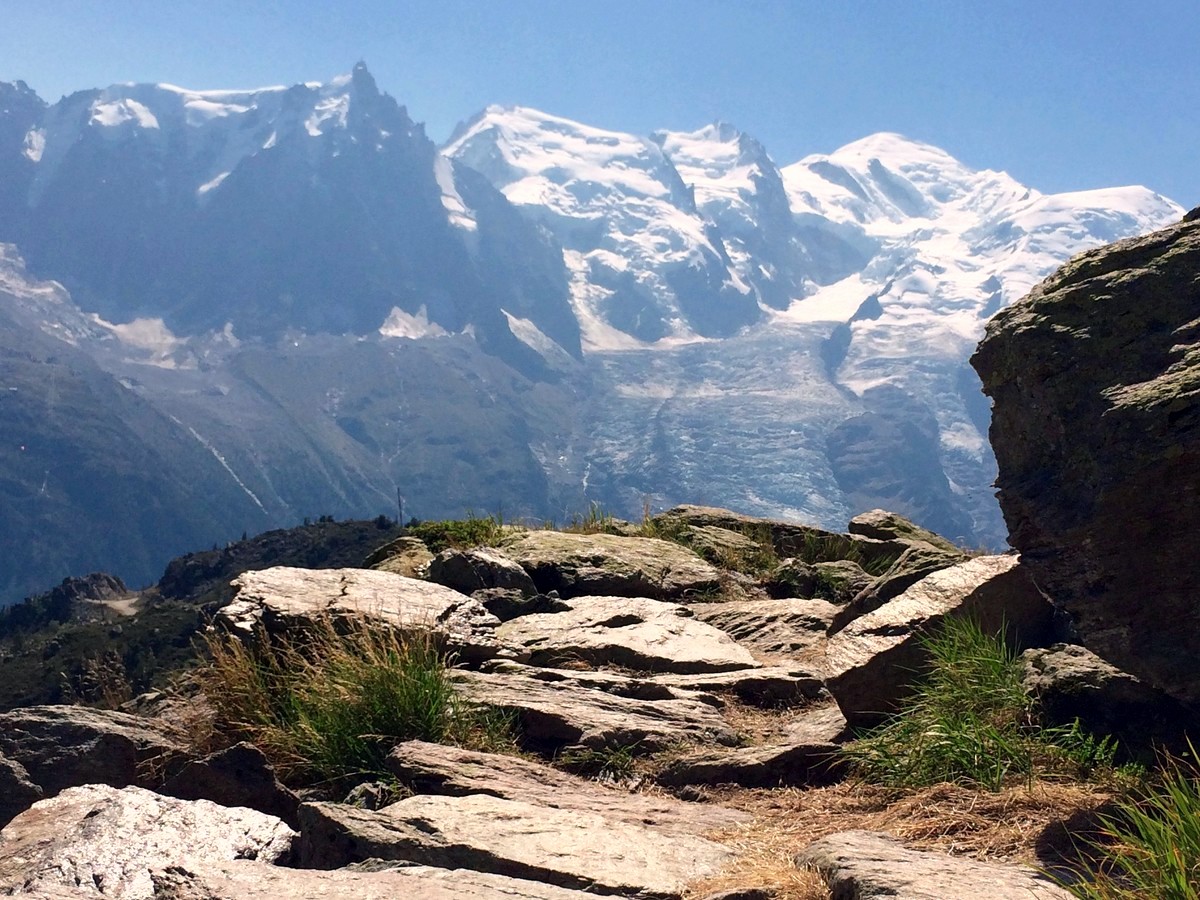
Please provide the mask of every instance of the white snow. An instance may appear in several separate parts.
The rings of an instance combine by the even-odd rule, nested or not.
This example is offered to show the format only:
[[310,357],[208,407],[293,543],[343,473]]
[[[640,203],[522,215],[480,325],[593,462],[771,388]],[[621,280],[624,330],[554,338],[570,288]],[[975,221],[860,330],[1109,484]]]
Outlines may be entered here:
[[36,128],[30,130],[25,136],[23,143],[23,155],[34,163],[40,162],[45,149],[46,137],[46,133],[44,129]]
[[137,127],[149,129],[159,129],[158,118],[143,104],[133,99],[126,98],[107,102],[98,101],[92,105],[90,123],[107,128],[114,128],[129,122],[135,123]]
[[455,226],[467,231],[477,231],[477,223],[472,210],[468,207],[458,191],[454,179],[453,164],[448,157],[440,154],[435,158],[434,171],[436,180],[442,192],[442,203],[447,212],[449,220]]
[[445,336],[449,333],[436,323],[431,323],[429,319],[426,306],[422,305],[415,315],[407,312],[397,307],[393,307],[385,322],[381,325],[379,332],[383,337],[414,339]]
[[219,173],[209,181],[201,185],[197,190],[197,194],[201,195],[205,194],[219,186],[231,173],[227,171]]
[[547,359],[569,360],[569,354],[556,342],[539,329],[531,320],[516,316],[502,309],[507,320],[510,331],[520,340]]

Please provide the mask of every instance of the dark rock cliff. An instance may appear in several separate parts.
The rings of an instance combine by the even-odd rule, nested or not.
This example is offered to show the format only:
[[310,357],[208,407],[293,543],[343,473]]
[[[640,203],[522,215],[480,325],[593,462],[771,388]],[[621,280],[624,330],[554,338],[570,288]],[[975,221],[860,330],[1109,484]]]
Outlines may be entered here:
[[1200,555],[1196,551],[1196,528],[1200,515],[1200,222],[1191,215],[1177,225],[1077,256],[1018,303],[994,317],[972,361],[994,403],[991,439],[999,465],[999,497],[1012,543],[1052,601],[1071,613],[1085,644],[1108,660],[1195,707],[1200,701]]

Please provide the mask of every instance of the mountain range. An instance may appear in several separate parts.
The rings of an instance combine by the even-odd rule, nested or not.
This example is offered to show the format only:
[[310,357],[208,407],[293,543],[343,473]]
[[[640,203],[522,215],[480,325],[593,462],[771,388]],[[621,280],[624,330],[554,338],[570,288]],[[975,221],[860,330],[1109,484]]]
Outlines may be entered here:
[[727,124],[635,137],[524,108],[488,107],[439,148],[361,65],[332,81],[246,91],[193,91],[169,85],[126,84],[74,93],[49,106],[22,82],[0,85],[0,597],[9,601],[84,570],[107,569],[136,584],[154,580],[172,554],[309,517],[393,514],[399,492],[407,514],[430,518],[475,511],[561,520],[595,502],[623,517],[687,500],[839,527],[858,511],[884,505],[967,544],[1001,546],[1006,536],[993,495],[987,404],[966,361],[987,320],[1079,250],[1159,227],[1182,215],[1179,205],[1140,186],[1044,196],[1001,172],[972,169],[933,146],[885,133],[779,168],[761,143]]

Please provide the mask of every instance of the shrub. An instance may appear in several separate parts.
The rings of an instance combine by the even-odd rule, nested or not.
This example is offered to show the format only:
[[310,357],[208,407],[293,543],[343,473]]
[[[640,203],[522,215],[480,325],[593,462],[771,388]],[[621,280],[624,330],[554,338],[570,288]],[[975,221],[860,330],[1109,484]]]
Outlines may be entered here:
[[359,618],[337,620],[326,616],[301,632],[273,639],[259,632],[250,645],[227,633],[211,632],[206,639],[212,662],[200,672],[201,684],[216,712],[216,731],[232,740],[249,739],[261,748],[286,780],[294,782],[318,781],[335,783],[384,775],[384,758],[398,742],[413,739],[494,748],[511,742],[511,723],[496,711],[466,703],[455,692],[446,656],[431,631],[402,632]]
[[1167,761],[1154,786],[1142,792],[1140,797],[1119,801],[1116,814],[1102,820],[1104,839],[1095,843],[1092,848],[1100,851],[1100,871],[1091,878],[1068,886],[1076,896],[1093,900],[1194,900],[1200,896],[1200,772],[1194,764],[1171,759]]
[[945,782],[968,784],[996,791],[1011,777],[1089,777],[1098,772],[1111,773],[1116,744],[1111,738],[1096,739],[1075,725],[1044,729],[1037,724],[1032,701],[1023,690],[1019,663],[1000,635],[988,635],[974,620],[949,619],[939,633],[924,640],[930,659],[928,672],[914,694],[894,718],[851,745],[846,752],[855,771],[866,780],[897,787],[914,788]]

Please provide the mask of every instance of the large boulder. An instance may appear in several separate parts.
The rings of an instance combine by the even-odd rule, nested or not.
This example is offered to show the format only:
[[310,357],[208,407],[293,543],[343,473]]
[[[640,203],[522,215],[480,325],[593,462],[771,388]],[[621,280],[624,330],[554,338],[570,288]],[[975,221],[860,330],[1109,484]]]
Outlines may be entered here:
[[0,830],[0,894],[29,894],[40,896],[88,896],[148,900],[156,895],[150,869],[169,866],[192,868],[218,861],[253,858],[265,863],[286,862],[290,857],[294,833],[280,819],[243,808],[224,808],[205,800],[186,801],[162,796],[137,787],[118,789],[100,784],[69,788],[53,798],[40,801]]
[[547,531],[527,531],[508,537],[499,549],[502,554],[516,561],[528,572],[540,592],[556,591],[563,597],[598,595],[641,597],[668,600],[682,600],[705,596],[719,589],[721,573],[690,550],[670,541],[643,537],[629,537],[602,533],[582,534]]
[[155,787],[188,757],[182,735],[161,722],[126,713],[75,706],[38,706],[21,708],[0,714],[0,755],[20,765],[29,780],[47,796],[52,796],[65,788],[88,784]]
[[259,628],[270,635],[304,627],[320,617],[343,618],[366,617],[403,631],[429,630],[443,637],[448,648],[459,654],[465,661],[475,662],[494,657],[498,651],[493,632],[500,621],[475,600],[444,586],[383,571],[360,569],[313,570],[283,566],[241,574],[232,582],[237,592],[231,602],[217,612],[216,623],[251,639]]
[[486,548],[475,548],[466,550],[448,549],[433,557],[429,565],[429,580],[466,594],[487,589],[514,590],[527,597],[536,594],[537,590],[531,578],[519,564],[498,553]]
[[999,498],[1013,544],[1047,596],[1072,615],[1082,642],[1110,662],[1193,706],[1200,700],[1200,557],[1195,548],[1196,509],[1200,508],[1200,216],[1171,227],[1078,255],[1016,304],[994,316],[972,361],[994,406],[990,437],[999,465]]
[[0,755],[0,830],[19,813],[27,809],[44,796],[42,789],[30,780],[28,773],[21,764]]
[[1010,642],[1020,648],[1048,644],[1053,627],[1051,606],[1040,593],[1014,555],[980,557],[931,574],[877,610],[859,618],[829,638],[826,647],[826,683],[851,725],[872,724],[897,709],[901,701],[911,693],[912,685],[928,659],[924,641],[948,617],[973,618],[986,632],[997,633],[1005,629]]
[[1054,883],[1051,878],[1026,866],[979,862],[938,852],[909,849],[890,835],[861,831],[851,831],[829,835],[810,845],[796,859],[797,864],[815,869],[826,881],[835,900],[1013,900],[1070,900],[1072,894]]
[[557,665],[567,662],[582,662],[594,665],[615,665],[648,672],[702,673],[752,668],[758,665],[751,653],[718,628],[695,619],[688,607],[645,598],[587,596],[561,602],[561,611],[523,616],[506,623],[497,630],[497,637],[535,665]]
[[1188,749],[1183,735],[1200,731],[1197,717],[1172,698],[1127,673],[1123,672],[1080,645],[1056,644],[1048,648],[1032,648],[1022,654],[1023,684],[1027,692],[1037,699],[1044,720],[1053,725],[1069,725],[1077,720],[1091,733],[1116,737],[1122,751],[1151,763],[1164,746],[1180,754]]

